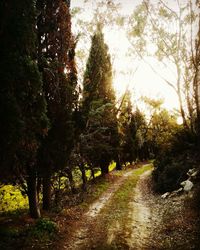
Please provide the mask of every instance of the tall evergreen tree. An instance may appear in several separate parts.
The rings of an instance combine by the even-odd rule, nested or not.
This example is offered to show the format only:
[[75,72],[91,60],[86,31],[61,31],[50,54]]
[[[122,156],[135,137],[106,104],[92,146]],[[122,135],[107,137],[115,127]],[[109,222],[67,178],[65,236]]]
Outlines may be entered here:
[[82,137],[82,151],[95,167],[99,166],[103,174],[108,173],[108,166],[111,160],[117,159],[117,152],[119,144],[118,131],[118,127],[116,115],[115,100],[115,96],[112,84],[112,67],[107,45],[105,43],[101,27],[99,25],[96,32],[92,38],[92,43],[84,77],[83,88],[83,100],[82,104],[83,116],[85,123],[85,131]]
[[126,91],[124,95],[122,96],[121,103],[119,109],[119,124],[120,144],[120,157],[123,163],[129,162],[133,161],[132,157],[130,160],[130,155],[132,150],[133,150],[134,139],[130,133],[130,129],[129,128],[130,124],[133,114],[133,109],[131,101],[131,95],[130,91]]
[[6,172],[11,179],[16,178],[23,181],[25,177],[27,182],[30,212],[31,216],[36,218],[40,216],[37,197],[37,177],[36,158],[41,136],[45,135],[47,128],[46,105],[42,87],[42,80],[36,62],[36,32],[35,34],[36,20],[35,0],[24,0],[20,1],[14,0],[8,1],[2,0],[0,4],[0,37],[0,53],[1,57],[0,64],[1,89],[0,96],[0,104],[1,124],[0,128],[1,160],[0,170],[2,174]]
[[130,163],[136,160],[137,159],[142,159],[147,157],[147,151],[145,147],[146,135],[147,127],[144,115],[142,114],[138,108],[134,112],[131,101],[131,96],[130,92],[127,92],[125,97],[123,99],[123,104],[122,102],[119,118],[121,145],[120,149],[121,157],[121,158],[124,163],[128,162]]
[[[48,116],[51,123],[51,127],[47,137],[44,140],[40,152],[40,164],[43,171],[41,172],[43,179],[43,209],[50,209],[51,197],[51,177],[53,173],[66,167],[68,158],[73,147],[74,133],[74,126],[72,116],[77,99],[76,91],[77,77],[76,67],[74,59],[76,42],[71,32],[71,19],[69,6],[69,2],[61,0],[54,1],[46,0],[38,0],[37,3],[38,12],[39,12],[37,28],[38,28],[38,41],[39,39],[38,56],[40,69],[43,74],[45,94],[48,106]],[[69,175],[71,176],[70,169],[67,167]]]

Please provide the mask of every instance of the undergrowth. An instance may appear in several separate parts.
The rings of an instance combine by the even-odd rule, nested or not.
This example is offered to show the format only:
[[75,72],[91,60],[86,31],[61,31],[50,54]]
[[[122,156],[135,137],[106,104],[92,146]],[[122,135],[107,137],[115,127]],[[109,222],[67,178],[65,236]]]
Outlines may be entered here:
[[58,231],[58,228],[55,222],[51,221],[50,219],[42,218],[38,220],[34,226],[30,229],[29,234],[30,237],[36,238],[41,240],[45,238],[49,238],[53,236],[54,233]]

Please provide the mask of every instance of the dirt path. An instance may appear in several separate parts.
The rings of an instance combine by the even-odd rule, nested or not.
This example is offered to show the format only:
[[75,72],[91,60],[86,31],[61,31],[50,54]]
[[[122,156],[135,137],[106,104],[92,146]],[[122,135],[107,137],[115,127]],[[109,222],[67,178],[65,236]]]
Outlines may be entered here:
[[117,193],[117,191],[120,187],[126,180],[129,176],[133,174],[133,170],[129,170],[129,171],[123,174],[121,178],[110,187],[99,199],[90,206],[89,210],[86,215],[89,219],[92,218],[96,217],[101,210],[111,198],[116,191]]
[[[123,173],[123,175],[110,187],[108,189],[105,193],[103,193],[97,201],[90,205],[89,210],[83,215],[83,219],[78,222],[76,226],[77,229],[74,231],[70,237],[70,240],[66,242],[63,246],[63,249],[71,249],[75,250],[86,249],[90,249],[89,246],[89,241],[91,240],[91,234],[93,231],[93,226],[95,227],[99,224],[98,219],[95,219],[107,203],[111,200],[112,196],[116,193],[121,186],[126,180],[127,178],[133,174],[133,170],[128,170],[127,172]],[[92,236],[96,237],[93,233]]]
[[143,170],[130,170],[122,175],[95,203],[91,204],[89,209],[76,224],[75,229],[71,234],[62,241],[62,245],[59,245],[59,249],[85,250],[94,249],[104,250],[113,249],[131,250],[172,249],[179,249],[183,250],[192,249],[199,249],[198,235],[199,230],[198,225],[199,224],[198,215],[189,207],[185,206],[185,202],[186,196],[178,197],[168,200],[163,200],[160,196],[153,194],[151,186],[151,171],[143,165]]

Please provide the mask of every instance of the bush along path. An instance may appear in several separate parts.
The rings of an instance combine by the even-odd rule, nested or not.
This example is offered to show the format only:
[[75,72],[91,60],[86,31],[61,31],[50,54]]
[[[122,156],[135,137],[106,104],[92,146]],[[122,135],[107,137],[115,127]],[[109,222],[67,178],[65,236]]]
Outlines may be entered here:
[[132,169],[122,172],[120,177],[93,203],[89,207],[86,212],[73,221],[73,226],[69,229],[67,220],[65,225],[68,229],[66,234],[61,232],[62,236],[52,247],[55,249],[71,249],[75,250],[96,249],[121,249],[128,250],[126,249],[140,250],[144,249],[148,250],[153,249],[199,249],[198,230],[199,216],[196,210],[186,205],[188,197],[183,195],[167,199],[162,199],[161,195],[155,195],[152,190],[151,173],[152,167],[149,163],[137,169]]

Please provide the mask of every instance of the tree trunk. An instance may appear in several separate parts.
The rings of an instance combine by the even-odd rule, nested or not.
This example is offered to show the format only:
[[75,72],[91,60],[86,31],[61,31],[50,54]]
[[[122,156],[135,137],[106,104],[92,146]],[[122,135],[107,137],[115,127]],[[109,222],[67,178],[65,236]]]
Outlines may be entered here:
[[183,124],[184,128],[188,130],[189,127],[188,126],[186,119],[183,103],[181,92],[181,74],[182,74],[180,62],[182,60],[181,55],[181,44],[182,30],[182,26],[183,24],[181,18],[182,14],[182,10],[179,5],[179,11],[178,22],[179,28],[177,36],[177,48],[175,61],[177,73],[177,84],[176,82],[177,88],[177,93],[179,102],[181,117],[182,115]]
[[40,194],[42,184],[42,180],[39,176],[37,179],[37,198],[39,203],[40,197],[39,198]]
[[101,167],[101,174],[104,175],[108,174],[109,173],[109,169],[107,164],[101,164],[100,169]]
[[195,128],[197,136],[197,137],[199,143],[200,133],[200,109],[199,98],[200,98],[199,94],[199,90],[200,86],[198,85],[200,85],[198,79],[199,71],[198,66],[196,66],[195,77],[194,75],[193,85],[194,93],[195,103],[196,115]]
[[200,20],[199,18],[198,32],[195,47],[195,55],[193,55],[193,63],[195,71],[194,76],[193,82],[193,86],[196,110],[196,122],[195,127],[197,135],[198,145],[200,142],[200,77],[199,79],[200,73],[200,69],[199,65],[200,59]]
[[94,170],[92,166],[90,166],[91,173],[93,181],[95,179],[95,175]]
[[50,210],[51,206],[51,175],[47,175],[43,177],[43,209],[47,211]]
[[79,167],[80,170],[82,175],[82,188],[85,192],[86,188],[87,178],[85,172],[84,164],[80,164]]
[[183,125],[185,129],[188,129],[188,125],[186,119],[185,112],[183,106],[183,102],[181,92],[181,74],[180,65],[179,67],[178,62],[176,66],[177,68],[177,77],[178,75],[177,82],[177,92],[179,103],[180,111],[183,122]]
[[67,175],[69,180],[70,186],[72,193],[76,193],[75,183],[73,178],[72,171],[68,169],[67,171]]
[[31,217],[36,219],[39,218],[40,218],[40,212],[38,200],[37,189],[37,179],[35,170],[31,169],[29,169],[28,174],[27,182],[28,192],[29,209],[30,215]]
[[120,162],[119,155],[117,155],[116,162],[116,170],[122,170],[122,167]]

